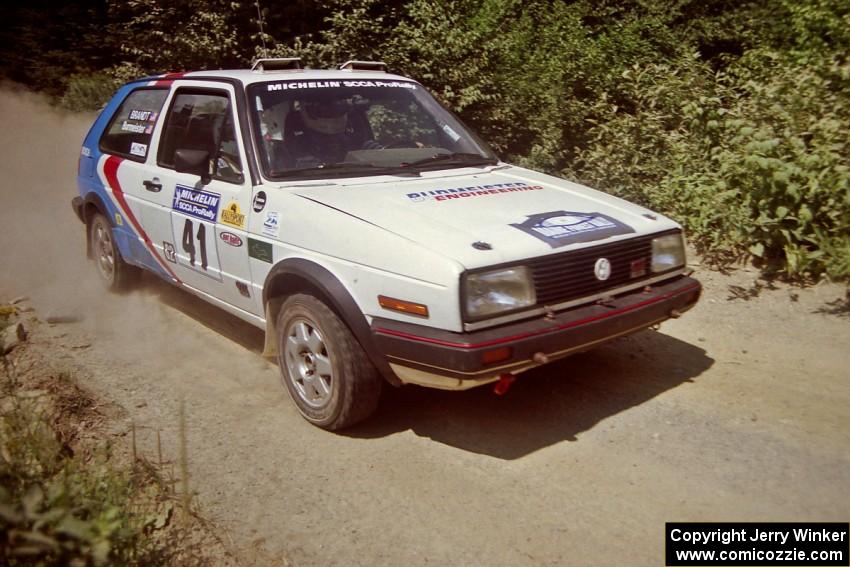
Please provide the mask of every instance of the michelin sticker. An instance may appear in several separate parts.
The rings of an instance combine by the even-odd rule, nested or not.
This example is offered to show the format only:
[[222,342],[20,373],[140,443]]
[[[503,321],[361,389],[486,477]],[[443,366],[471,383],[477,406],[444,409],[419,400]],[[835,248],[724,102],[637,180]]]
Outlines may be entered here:
[[368,87],[391,88],[401,88],[413,90],[417,88],[415,84],[408,82],[397,81],[353,80],[345,80],[341,81],[329,80],[323,81],[293,81],[267,84],[267,91],[296,90],[332,88],[349,87]]
[[269,211],[266,215],[263,225],[262,233],[268,236],[277,237],[279,234],[279,212]]
[[545,242],[555,248],[575,243],[595,241],[616,235],[634,233],[633,228],[609,216],[599,213],[588,213],[560,211],[541,213],[529,216],[523,223],[510,225]]
[[220,199],[220,195],[218,194],[201,190],[197,190],[187,186],[177,185],[175,190],[172,208],[176,211],[201,220],[215,223],[217,218]]

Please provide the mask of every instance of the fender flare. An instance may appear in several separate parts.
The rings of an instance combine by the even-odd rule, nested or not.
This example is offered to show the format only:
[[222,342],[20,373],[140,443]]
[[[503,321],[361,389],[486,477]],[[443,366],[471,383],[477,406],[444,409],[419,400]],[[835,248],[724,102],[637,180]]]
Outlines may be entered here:
[[92,253],[91,238],[89,228],[89,224],[91,216],[87,211],[91,205],[100,212],[106,218],[110,225],[114,227],[114,220],[108,212],[107,208],[101,197],[93,191],[89,191],[86,195],[80,208],[81,218],[86,227],[86,252],[88,260],[93,258]]
[[264,283],[262,298],[266,317],[266,337],[264,355],[268,357],[276,354],[277,346],[277,334],[275,326],[277,311],[285,297],[294,292],[312,292],[343,320],[364,350],[370,361],[384,378],[394,386],[400,386],[401,382],[391,369],[383,353],[377,348],[366,318],[346,288],[335,275],[319,264],[302,258],[290,258],[277,263],[269,272]]

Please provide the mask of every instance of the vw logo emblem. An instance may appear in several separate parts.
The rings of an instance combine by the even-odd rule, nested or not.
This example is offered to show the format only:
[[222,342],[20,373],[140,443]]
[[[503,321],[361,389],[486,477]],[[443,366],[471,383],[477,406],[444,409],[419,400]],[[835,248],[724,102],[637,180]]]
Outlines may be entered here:
[[601,281],[607,280],[611,274],[611,265],[610,261],[606,258],[599,258],[596,262],[594,268],[594,273],[597,279]]

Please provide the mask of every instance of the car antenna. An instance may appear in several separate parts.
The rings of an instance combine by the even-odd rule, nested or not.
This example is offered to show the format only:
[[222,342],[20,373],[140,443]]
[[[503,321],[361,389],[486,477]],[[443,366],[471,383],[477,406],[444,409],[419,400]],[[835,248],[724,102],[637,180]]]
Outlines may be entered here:
[[265,41],[263,27],[263,18],[259,0],[256,0],[255,3],[257,9],[258,15],[258,19],[259,33],[262,45],[263,53],[263,57],[268,59],[268,52]]

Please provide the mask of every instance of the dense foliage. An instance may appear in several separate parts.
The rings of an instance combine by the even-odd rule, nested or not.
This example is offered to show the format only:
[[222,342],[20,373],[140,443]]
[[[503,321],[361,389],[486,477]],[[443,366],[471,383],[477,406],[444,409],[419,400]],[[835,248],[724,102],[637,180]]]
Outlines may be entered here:
[[[90,2],[87,11],[101,17],[108,33],[94,34],[88,21],[80,20],[76,52],[57,39],[56,50],[29,53],[27,83],[66,95],[64,104],[74,108],[102,98],[104,78],[171,69],[244,65],[258,54],[300,55],[313,66],[330,66],[350,58],[381,59],[400,72],[418,78],[487,139],[504,159],[575,179],[670,214],[685,225],[707,258],[721,264],[754,256],[766,270],[809,281],[825,273],[837,279],[850,277],[850,5],[844,0],[577,0],[573,1],[513,0],[364,0],[304,1],[264,7],[261,35],[256,4],[210,0],[136,0],[125,2]],[[34,43],[42,36],[32,30],[31,10],[19,35]],[[108,58],[92,46],[97,39],[110,49]],[[65,65],[69,73],[56,72],[56,65]]]

